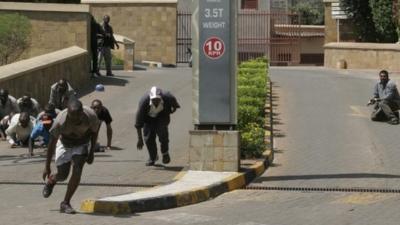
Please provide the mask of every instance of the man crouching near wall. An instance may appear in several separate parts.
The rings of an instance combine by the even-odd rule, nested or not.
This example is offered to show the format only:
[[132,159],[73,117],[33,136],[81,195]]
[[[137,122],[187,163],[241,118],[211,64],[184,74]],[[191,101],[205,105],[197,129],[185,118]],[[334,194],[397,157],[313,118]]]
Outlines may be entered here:
[[[56,182],[66,180],[72,167],[72,174],[68,184],[64,200],[60,205],[60,212],[73,215],[76,211],[70,206],[70,201],[80,182],[83,167],[85,163],[92,164],[94,157],[94,148],[97,140],[99,123],[97,116],[91,108],[87,107],[83,107],[81,101],[75,100],[68,103],[68,107],[58,114],[50,131],[51,138],[48,147],[46,163],[43,173],[43,179],[48,178],[43,190],[43,197],[48,198],[51,194]],[[51,174],[51,169],[50,164],[55,151],[55,162],[57,166],[57,173]]]

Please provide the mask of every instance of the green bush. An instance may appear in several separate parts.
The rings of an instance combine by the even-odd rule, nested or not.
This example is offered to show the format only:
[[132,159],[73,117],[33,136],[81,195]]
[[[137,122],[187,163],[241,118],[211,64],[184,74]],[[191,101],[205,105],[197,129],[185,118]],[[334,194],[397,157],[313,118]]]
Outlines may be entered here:
[[241,144],[241,157],[244,158],[259,157],[263,154],[262,153],[266,146],[264,138],[265,136],[265,132],[263,128],[257,124],[253,123],[249,123],[241,132],[241,138],[240,142]]
[[30,41],[31,25],[28,18],[18,14],[15,13],[11,14],[0,14],[0,65],[7,64],[13,62],[19,58],[22,54],[30,45]]
[[[259,98],[250,97],[246,96],[242,96],[244,97],[239,98],[239,106],[253,106],[257,108],[258,109],[263,109],[265,104],[265,101]],[[260,110],[260,112],[263,112],[263,110]]]
[[265,86],[266,80],[266,78],[264,77],[254,76],[256,77],[250,77],[242,76],[238,78],[238,86],[254,86],[258,88],[267,88],[267,89],[269,88]]
[[267,93],[267,72],[268,66],[266,58],[262,58],[258,59],[240,63],[237,82],[238,84],[238,128],[241,133],[241,156],[246,158],[255,157],[259,157],[265,149],[264,136],[264,130],[265,116],[264,109]]
[[265,100],[267,94],[267,90],[264,86],[264,88],[259,88],[253,85],[248,85],[250,86],[238,86],[238,96],[244,96],[260,98]]
[[238,110],[238,118],[240,118],[238,122],[238,126],[239,130],[243,130],[247,125],[251,123],[264,124],[264,120],[263,113],[260,112],[260,109],[254,106],[245,105],[243,106],[239,105]]

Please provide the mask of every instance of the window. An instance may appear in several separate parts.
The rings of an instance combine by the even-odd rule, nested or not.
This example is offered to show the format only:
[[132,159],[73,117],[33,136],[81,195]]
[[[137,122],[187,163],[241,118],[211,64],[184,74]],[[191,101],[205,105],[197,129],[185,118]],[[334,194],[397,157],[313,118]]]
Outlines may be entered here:
[[241,0],[241,8],[244,9],[258,9],[258,0]]

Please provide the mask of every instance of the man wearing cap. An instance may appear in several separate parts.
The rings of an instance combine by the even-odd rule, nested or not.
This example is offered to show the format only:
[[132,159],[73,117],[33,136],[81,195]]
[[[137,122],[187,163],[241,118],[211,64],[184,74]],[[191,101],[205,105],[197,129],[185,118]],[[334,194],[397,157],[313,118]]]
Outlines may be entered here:
[[16,99],[13,96],[9,95],[9,94],[8,90],[2,89],[0,89],[0,119],[8,115],[10,115],[10,113],[18,113],[19,111],[19,107],[18,107]]
[[[162,156],[162,162],[167,165],[170,161],[169,150],[169,141],[168,126],[170,122],[170,114],[174,113],[180,106],[175,97],[170,92],[163,91],[159,88],[154,86],[149,90],[151,91],[147,93],[141,98],[136,115],[136,121],[135,126],[137,130],[138,138],[137,149],[142,149],[145,141],[145,143],[149,153],[149,159],[146,164],[146,166],[153,166],[158,159],[156,139],[156,135],[159,138]],[[142,127],[143,129],[143,135],[142,136]],[[143,140],[143,136],[144,135],[144,142]]]
[[31,95],[25,95],[23,96],[17,100],[17,103],[19,108],[21,112],[28,112],[29,115],[35,117],[39,114],[40,110],[40,107],[38,101],[30,96]]
[[7,138],[12,147],[28,145],[29,138],[34,125],[35,118],[30,116],[27,112],[21,112],[23,113],[18,113],[13,116],[10,122],[9,126],[5,132],[7,134]]
[[[93,109],[97,116],[100,121],[100,122],[104,121],[106,125],[107,140],[107,144],[106,149],[109,150],[111,149],[111,143],[113,131],[111,125],[111,123],[113,120],[108,109],[105,107],[99,99],[94,99],[91,104],[91,108]],[[101,151],[100,148],[99,151]],[[100,125],[99,128],[100,130]]]
[[70,84],[68,83],[66,79],[62,78],[62,79],[52,85],[50,94],[49,103],[53,104],[56,108],[62,110],[66,108],[69,100],[75,100],[76,98],[75,96],[76,94],[74,90]]
[[[44,198],[48,198],[51,194],[56,183],[67,179],[72,166],[72,174],[68,182],[67,190],[64,199],[60,205],[60,212],[70,214],[77,212],[71,206],[70,201],[72,197],[79,185],[83,169],[85,162],[92,164],[94,157],[94,150],[97,140],[99,121],[94,111],[88,107],[84,107],[79,100],[73,100],[68,102],[68,107],[58,114],[50,130],[50,140],[48,146],[47,156],[45,166],[43,173],[43,180],[47,179],[42,193]],[[52,174],[50,165],[55,152],[55,162],[57,166],[57,173]]]
[[53,120],[50,114],[43,114],[41,117],[34,126],[30,135],[29,148],[29,156],[33,156],[34,143],[37,138],[42,137],[42,145],[47,146],[49,142],[50,135],[49,131],[53,123]]

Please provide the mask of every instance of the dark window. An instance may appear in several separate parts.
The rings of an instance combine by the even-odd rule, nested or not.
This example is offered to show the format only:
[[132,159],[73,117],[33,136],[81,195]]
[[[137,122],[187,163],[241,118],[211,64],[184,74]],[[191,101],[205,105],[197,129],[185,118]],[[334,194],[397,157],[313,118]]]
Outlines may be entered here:
[[243,9],[258,9],[258,0],[241,0],[241,4],[242,2],[241,7]]

